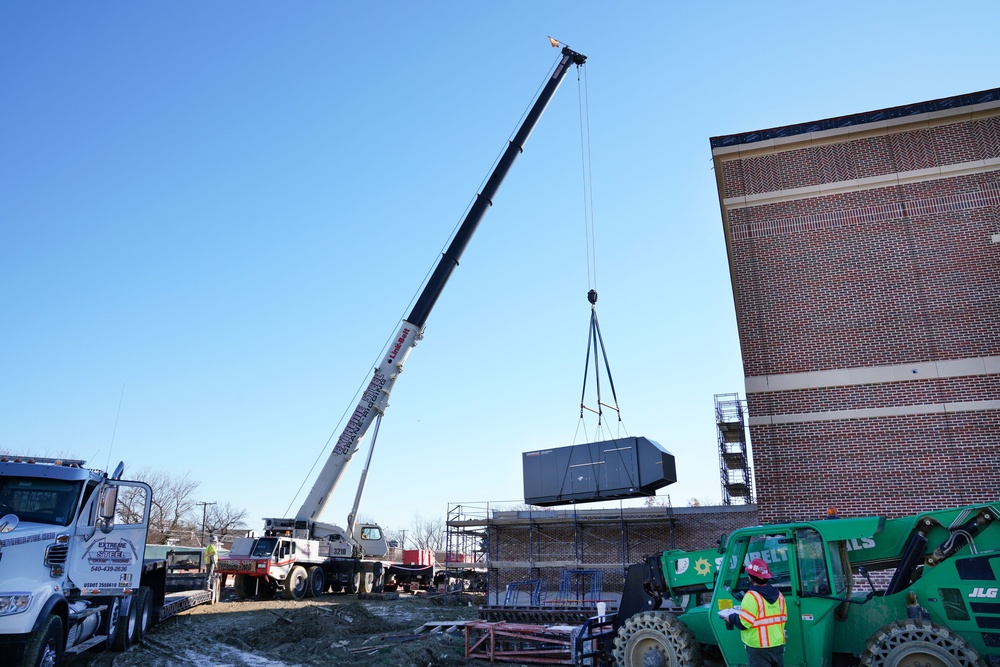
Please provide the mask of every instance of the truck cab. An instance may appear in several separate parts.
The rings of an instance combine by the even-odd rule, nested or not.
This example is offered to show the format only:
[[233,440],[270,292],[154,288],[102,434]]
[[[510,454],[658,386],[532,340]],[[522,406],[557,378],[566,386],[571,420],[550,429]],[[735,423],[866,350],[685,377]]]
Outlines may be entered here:
[[[151,494],[147,484],[118,480],[123,466],[113,475],[83,467],[83,462],[40,458],[0,457],[0,597],[0,655],[2,664],[55,664],[65,652],[76,653],[98,645],[121,646],[126,637],[118,636],[120,618],[136,619],[130,603],[140,584]],[[133,494],[138,503],[128,504],[135,512],[120,512],[119,495]]]

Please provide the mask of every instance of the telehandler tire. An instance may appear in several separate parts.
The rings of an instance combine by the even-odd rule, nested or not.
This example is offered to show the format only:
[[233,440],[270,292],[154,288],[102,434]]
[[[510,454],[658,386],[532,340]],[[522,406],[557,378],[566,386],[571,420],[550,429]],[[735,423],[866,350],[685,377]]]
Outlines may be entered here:
[[691,631],[680,621],[670,614],[660,611],[646,611],[632,616],[625,621],[614,640],[613,656],[617,667],[701,667],[703,660],[700,649]]
[[919,665],[929,667],[987,667],[974,648],[963,638],[948,628],[921,619],[908,619],[894,622],[882,628],[870,638],[861,656],[861,666],[866,667],[904,667],[910,665]]

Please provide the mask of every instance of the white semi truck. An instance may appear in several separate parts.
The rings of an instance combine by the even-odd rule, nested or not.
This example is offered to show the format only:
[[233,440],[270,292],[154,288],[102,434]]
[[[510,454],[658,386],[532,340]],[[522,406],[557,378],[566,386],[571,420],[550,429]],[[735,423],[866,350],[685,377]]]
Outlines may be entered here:
[[[280,590],[289,600],[318,595],[329,588],[351,592],[381,591],[384,573],[380,560],[388,551],[382,530],[375,524],[358,525],[356,519],[381,418],[388,406],[389,396],[410,351],[422,337],[428,316],[503,181],[545,109],[572,65],[583,66],[587,57],[564,46],[561,56],[465,217],[420,294],[411,312],[403,321],[346,425],[311,490],[294,518],[267,518],[262,537],[236,541],[228,556],[220,559],[217,571],[224,576],[235,574],[234,588],[239,597],[271,596]],[[346,468],[373,422],[375,427],[365,469],[362,473],[346,529],[318,521]]]
[[[144,558],[152,491],[144,482],[122,480],[123,463],[111,474],[85,467],[84,461],[4,456],[0,458],[0,666],[56,667],[65,654],[75,654],[97,647],[124,650],[142,640],[149,625],[194,605],[216,601],[218,588],[208,581],[204,589],[168,597],[166,561]],[[138,499],[125,513],[118,501],[127,493]]]

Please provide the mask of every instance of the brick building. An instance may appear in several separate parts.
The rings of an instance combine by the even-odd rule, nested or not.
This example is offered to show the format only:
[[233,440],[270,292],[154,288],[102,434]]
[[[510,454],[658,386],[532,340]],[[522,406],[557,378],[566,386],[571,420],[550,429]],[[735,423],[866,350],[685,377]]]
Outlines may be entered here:
[[742,350],[758,507],[761,522],[815,517],[834,504],[843,516],[882,513],[891,515],[1000,498],[1000,235],[1000,88],[951,98],[711,140]]

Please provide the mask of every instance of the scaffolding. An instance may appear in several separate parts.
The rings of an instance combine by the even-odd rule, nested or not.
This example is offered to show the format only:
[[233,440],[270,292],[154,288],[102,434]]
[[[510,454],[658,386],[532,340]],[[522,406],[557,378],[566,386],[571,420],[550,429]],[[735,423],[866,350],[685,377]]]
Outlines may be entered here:
[[480,565],[487,572],[486,591],[491,605],[512,604],[512,598],[531,599],[534,605],[559,606],[572,603],[592,609],[604,598],[602,589],[609,585],[611,591],[620,591],[628,565],[652,553],[676,547],[674,531],[674,509],[669,504],[616,509],[558,510],[521,505],[512,509],[511,504],[450,504],[448,519],[449,553],[458,541],[472,539],[479,548]]
[[750,461],[748,453],[748,442],[746,420],[746,401],[740,400],[738,394],[715,394],[715,408],[720,458],[720,471],[723,501],[724,505],[742,504],[749,505],[754,503]]
[[474,590],[486,589],[487,585],[485,579],[487,532],[485,522],[489,512],[488,502],[483,504],[449,504],[446,526],[446,545],[445,572],[450,584],[454,582],[463,582],[462,587]]

